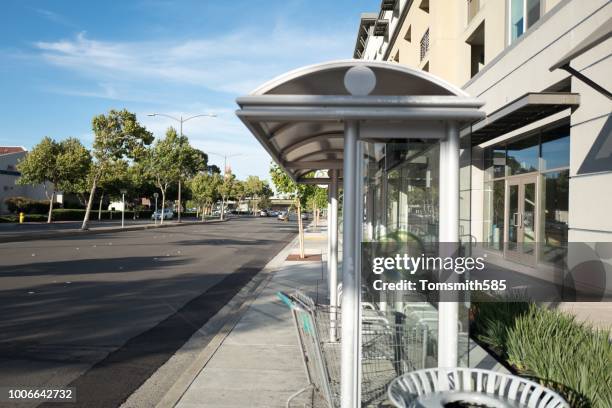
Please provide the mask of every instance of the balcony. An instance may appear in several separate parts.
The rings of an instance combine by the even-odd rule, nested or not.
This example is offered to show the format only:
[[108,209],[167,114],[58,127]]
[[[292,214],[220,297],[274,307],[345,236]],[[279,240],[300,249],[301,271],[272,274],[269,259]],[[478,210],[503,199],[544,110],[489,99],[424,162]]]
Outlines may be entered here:
[[420,61],[423,61],[429,50],[429,28],[428,28],[423,35],[420,41]]

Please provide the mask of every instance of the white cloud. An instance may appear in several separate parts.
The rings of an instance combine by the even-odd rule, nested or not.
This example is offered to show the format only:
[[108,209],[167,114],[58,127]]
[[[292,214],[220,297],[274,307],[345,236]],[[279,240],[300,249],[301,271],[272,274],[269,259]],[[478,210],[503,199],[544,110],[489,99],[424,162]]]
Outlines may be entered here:
[[[270,158],[234,114],[233,96],[244,94],[285,71],[316,62],[348,57],[354,41],[354,32],[324,31],[315,28],[303,29],[280,24],[276,26],[237,30],[216,37],[171,41],[127,41],[115,42],[92,39],[83,32],[73,38],[49,42],[43,41],[34,44],[38,55],[46,63],[72,71],[92,83],[85,89],[77,89],[75,85],[54,85],[46,90],[65,94],[132,102],[153,102],[162,109],[165,92],[188,89],[179,106],[174,105],[159,112],[184,117],[211,111],[218,115],[217,119],[199,118],[185,123],[184,132],[195,146],[209,152],[240,155],[230,159],[231,168],[241,178],[251,174],[267,178]],[[158,137],[162,137],[168,126],[178,127],[176,123],[162,117],[148,117],[142,110],[137,116]],[[210,162],[221,166],[224,160],[211,154]],[[223,103],[214,97],[214,93],[226,93]]]
[[141,80],[153,80],[201,86],[216,91],[240,94],[248,92],[263,82],[289,69],[313,62],[339,58],[349,55],[353,37],[347,33],[333,33],[277,27],[273,29],[243,30],[212,38],[177,41],[110,42],[90,39],[84,32],[72,39],[49,42],[38,42],[34,44],[46,62],[73,70],[85,76],[94,78],[99,82]]

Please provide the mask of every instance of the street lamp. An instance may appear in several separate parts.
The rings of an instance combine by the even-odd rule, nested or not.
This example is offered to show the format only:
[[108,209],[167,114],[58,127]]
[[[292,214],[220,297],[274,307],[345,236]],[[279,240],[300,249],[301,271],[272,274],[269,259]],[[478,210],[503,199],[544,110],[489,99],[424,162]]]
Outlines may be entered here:
[[[146,115],[153,117],[158,116],[162,116],[174,120],[180,124],[180,128],[179,132],[182,140],[183,134],[183,123],[195,118],[202,117],[217,117],[217,115],[213,113],[201,114],[185,118],[184,119],[182,115],[178,118],[174,116],[166,114],[160,113],[153,113]],[[181,220],[181,209],[182,211],[181,199],[182,181],[179,176],[178,185],[178,218],[177,220],[180,224]]]
[[124,228],[125,210],[125,195],[127,192],[127,190],[125,189],[121,189],[120,192],[122,195],[122,214],[121,223],[121,227]]
[[154,193],[155,203],[154,221],[155,226],[157,223],[157,203],[159,194],[156,192]]

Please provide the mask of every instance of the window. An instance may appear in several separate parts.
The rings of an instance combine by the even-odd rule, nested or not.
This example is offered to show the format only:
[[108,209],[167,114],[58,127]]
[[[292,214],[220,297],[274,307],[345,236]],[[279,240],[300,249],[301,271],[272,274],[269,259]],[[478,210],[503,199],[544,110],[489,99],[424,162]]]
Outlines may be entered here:
[[570,152],[570,148],[569,127],[565,126],[542,133],[541,151],[541,171],[556,169],[569,166]]
[[537,137],[531,137],[514,142],[507,146],[507,163],[509,170],[509,175],[513,175],[537,171],[539,168],[539,138]]
[[505,204],[504,200],[505,194],[504,190],[505,186],[505,179],[485,183],[484,194],[485,199],[484,212],[484,240],[487,247],[491,249],[502,250],[502,246],[504,238],[504,209]]
[[525,31],[538,21],[540,17],[541,0],[510,0],[509,5],[509,42],[511,43],[523,35]]
[[554,263],[559,263],[563,262],[565,254],[565,245],[568,241],[568,201],[569,179],[569,169],[557,172],[551,172],[545,173],[543,179],[544,185],[543,192],[544,190],[543,216],[544,226],[543,230],[544,244],[542,250],[542,258],[545,262]]
[[487,148],[485,151],[485,179],[488,180],[500,178],[505,176],[506,160],[506,151],[504,147],[495,147],[491,148]]

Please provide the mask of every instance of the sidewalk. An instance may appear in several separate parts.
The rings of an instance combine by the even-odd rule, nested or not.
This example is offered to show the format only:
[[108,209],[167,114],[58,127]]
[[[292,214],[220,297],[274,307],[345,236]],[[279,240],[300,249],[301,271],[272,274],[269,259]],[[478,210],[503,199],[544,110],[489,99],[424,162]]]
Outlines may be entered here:
[[[277,291],[288,291],[299,288],[314,298],[325,295],[324,263],[319,261],[309,262],[284,260],[289,253],[298,254],[297,239],[282,252],[270,271],[270,277],[248,309],[214,353],[183,395],[176,406],[180,408],[205,407],[284,407],[287,399],[297,391],[307,385],[302,355],[297,342],[297,336],[290,311],[275,295]],[[315,232],[311,227],[305,234],[305,246],[307,254],[324,254],[326,250],[326,231],[324,227]]]

